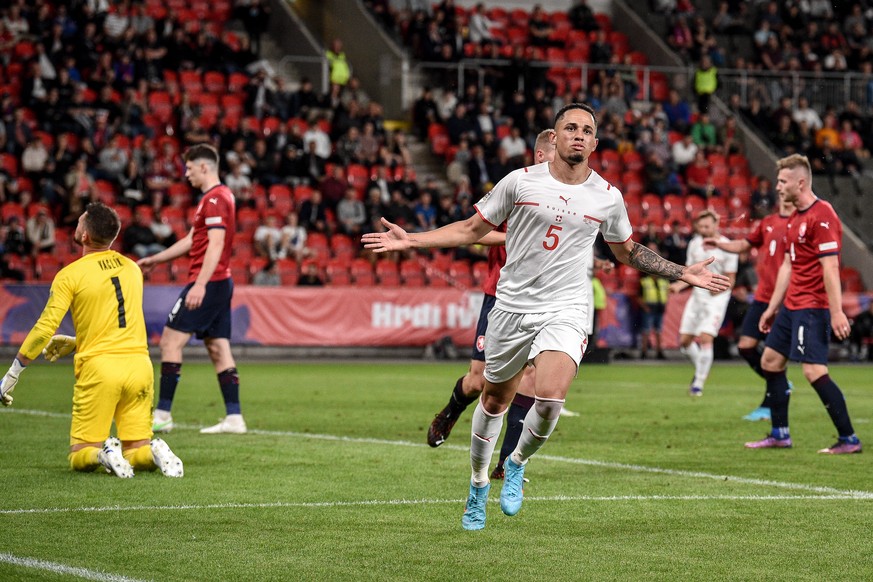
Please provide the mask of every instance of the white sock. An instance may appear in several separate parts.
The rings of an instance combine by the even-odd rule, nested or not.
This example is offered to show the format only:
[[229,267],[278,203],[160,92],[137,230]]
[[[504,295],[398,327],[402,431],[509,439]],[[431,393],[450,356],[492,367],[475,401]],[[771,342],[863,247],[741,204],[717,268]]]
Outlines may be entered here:
[[693,381],[692,380],[692,385],[696,386],[696,372],[700,355],[700,346],[696,342],[692,341],[692,343],[687,346],[679,350],[688,357],[695,369],[695,377]]
[[712,366],[714,358],[713,345],[711,343],[705,347],[699,347],[699,355],[695,367],[695,377],[694,386],[702,389]]
[[542,446],[552,433],[558,421],[564,403],[564,399],[544,399],[536,398],[536,403],[528,412],[524,420],[524,425],[517,445],[511,456],[514,463],[522,465]]
[[506,410],[499,414],[492,415],[485,411],[480,400],[477,404],[472,416],[471,439],[470,453],[472,472],[471,480],[474,486],[480,487],[490,482],[488,470],[503,424],[503,420]]

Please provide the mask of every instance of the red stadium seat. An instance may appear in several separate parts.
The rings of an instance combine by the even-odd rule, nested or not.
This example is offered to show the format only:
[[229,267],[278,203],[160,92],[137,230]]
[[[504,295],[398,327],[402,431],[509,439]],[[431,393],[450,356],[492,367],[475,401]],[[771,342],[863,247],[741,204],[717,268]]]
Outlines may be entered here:
[[414,258],[403,260],[400,264],[400,274],[403,285],[410,287],[423,287],[426,283],[425,269],[422,263],[419,259]]
[[375,285],[376,281],[372,265],[368,259],[362,258],[353,260],[350,269],[351,275],[356,285],[363,286],[371,286]]
[[396,262],[386,259],[381,259],[376,263],[375,272],[381,286],[399,286],[401,281],[398,265]]

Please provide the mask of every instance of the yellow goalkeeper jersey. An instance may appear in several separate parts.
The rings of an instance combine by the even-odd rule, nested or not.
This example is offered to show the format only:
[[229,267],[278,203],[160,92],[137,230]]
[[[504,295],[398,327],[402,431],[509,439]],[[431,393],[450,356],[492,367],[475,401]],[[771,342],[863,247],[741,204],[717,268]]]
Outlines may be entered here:
[[147,335],[143,311],[143,277],[141,269],[135,262],[112,250],[86,254],[59,271],[52,283],[47,303],[37,322],[25,340],[20,351],[28,358],[35,359],[55,333],[67,311],[71,311],[77,342],[77,363],[101,354],[148,354]]

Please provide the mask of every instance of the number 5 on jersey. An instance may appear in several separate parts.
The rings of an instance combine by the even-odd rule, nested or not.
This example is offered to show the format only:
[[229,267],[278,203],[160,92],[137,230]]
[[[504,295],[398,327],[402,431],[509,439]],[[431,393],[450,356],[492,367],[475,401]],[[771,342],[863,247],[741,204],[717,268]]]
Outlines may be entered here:
[[550,225],[546,234],[545,235],[546,240],[542,242],[543,247],[548,251],[552,251],[556,249],[559,243],[559,234],[562,230],[562,227],[554,224]]

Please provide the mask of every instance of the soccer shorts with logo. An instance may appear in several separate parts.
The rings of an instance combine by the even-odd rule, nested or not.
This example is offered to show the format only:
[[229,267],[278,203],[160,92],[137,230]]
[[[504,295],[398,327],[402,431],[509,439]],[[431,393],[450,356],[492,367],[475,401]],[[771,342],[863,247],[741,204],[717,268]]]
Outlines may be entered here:
[[193,283],[189,283],[183,290],[168,317],[166,326],[170,328],[181,332],[195,334],[198,339],[209,338],[222,338],[231,339],[231,302],[233,294],[233,285],[232,278],[208,282],[202,304],[197,309],[191,310],[185,306],[185,299]]
[[148,354],[114,354],[95,356],[84,362],[76,362],[76,382],[74,388],[70,444],[103,442],[109,437],[111,425],[114,419],[117,430],[117,436],[123,441],[147,440],[152,438],[152,409],[154,397],[154,369]]
[[694,336],[705,334],[713,337],[717,336],[722,324],[730,297],[730,293],[724,293],[720,295],[703,298],[693,294],[686,305],[682,315],[680,326],[680,334]]
[[826,365],[828,361],[829,344],[831,332],[829,309],[811,309],[789,310],[783,306],[775,318],[770,332],[767,337],[765,345],[791,360],[803,363],[820,364]]
[[588,308],[584,306],[576,306],[549,313],[510,313],[494,307],[489,316],[488,331],[485,344],[486,360],[485,377],[489,382],[496,383],[507,381],[521,371],[528,362],[544,351],[560,351],[572,358],[578,368],[587,345],[587,335],[584,330],[588,317]]

